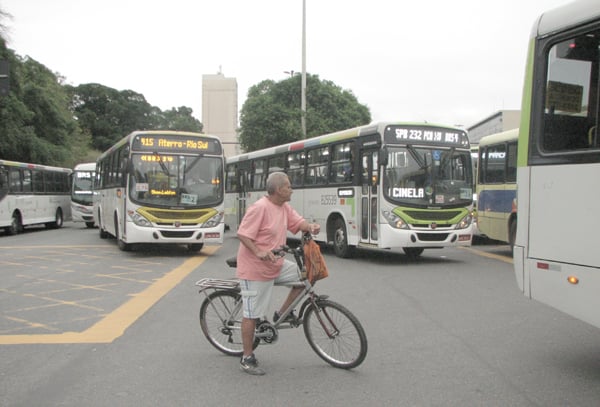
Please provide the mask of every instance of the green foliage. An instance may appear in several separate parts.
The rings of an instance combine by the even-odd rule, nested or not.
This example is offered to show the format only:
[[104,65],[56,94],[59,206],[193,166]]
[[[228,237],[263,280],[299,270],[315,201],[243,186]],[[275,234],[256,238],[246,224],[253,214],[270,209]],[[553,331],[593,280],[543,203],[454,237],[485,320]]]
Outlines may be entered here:
[[[249,89],[247,99],[241,110],[240,137],[241,146],[244,151],[251,151],[282,144],[302,139],[301,116],[301,76],[295,76],[279,82],[268,80],[263,81]],[[359,103],[356,98],[350,91],[344,90],[330,81],[321,81],[317,75],[307,75],[306,102],[306,119],[307,137],[311,137],[367,124],[371,121],[370,113],[367,107]]]
[[192,109],[188,107],[182,106],[181,107],[168,110],[161,113],[161,121],[158,125],[158,128],[183,131],[202,132],[203,128],[203,124],[192,116]]
[[0,46],[0,58],[8,60],[10,68],[10,90],[8,95],[0,99],[0,157],[18,161],[33,162],[51,165],[64,165],[71,162],[74,157],[75,147],[83,137],[76,122],[68,109],[68,98],[56,76],[41,64],[31,58],[20,58],[12,51],[6,48],[3,40]]
[[81,127],[92,135],[92,147],[100,151],[104,151],[131,131],[156,129],[190,131],[201,132],[202,124],[192,116],[192,109],[186,107],[174,108],[165,112],[149,104],[142,95],[130,90],[120,91],[98,84],[83,84],[76,87],[69,87],[71,98],[71,107]]
[[10,87],[8,95],[0,97],[0,158],[10,160],[68,167],[73,167],[76,163],[93,161],[103,151],[127,134],[134,130],[159,129],[202,131],[202,123],[192,116],[192,109],[184,106],[162,112],[159,108],[151,106],[142,95],[130,90],[120,91],[98,84],[85,84],[75,87],[62,84],[63,79],[40,63],[30,58],[22,58],[8,48],[2,35],[4,31],[3,19],[11,17],[0,10],[0,60],[8,60]]

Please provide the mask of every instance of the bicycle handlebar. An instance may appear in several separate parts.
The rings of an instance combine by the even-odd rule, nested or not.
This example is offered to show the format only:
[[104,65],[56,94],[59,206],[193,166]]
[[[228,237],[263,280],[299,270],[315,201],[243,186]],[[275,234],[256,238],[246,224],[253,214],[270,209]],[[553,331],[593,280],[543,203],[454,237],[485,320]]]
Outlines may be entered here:
[[282,246],[271,251],[277,256],[284,257],[288,253],[293,255],[296,262],[298,266],[299,271],[303,273],[305,272],[304,265],[304,258],[303,253],[304,255],[303,245],[307,240],[313,238],[308,232],[303,235],[302,240],[302,244],[295,248],[292,248],[286,245],[282,245]]

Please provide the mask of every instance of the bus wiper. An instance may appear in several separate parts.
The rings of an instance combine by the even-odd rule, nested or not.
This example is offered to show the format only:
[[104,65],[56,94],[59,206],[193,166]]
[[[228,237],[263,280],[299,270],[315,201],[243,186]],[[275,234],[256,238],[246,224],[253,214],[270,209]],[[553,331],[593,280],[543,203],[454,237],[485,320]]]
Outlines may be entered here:
[[428,165],[414,148],[412,145],[407,145],[406,147],[413,158],[417,163],[421,169],[427,169]]
[[184,174],[186,174],[193,169],[198,162],[198,161],[204,157],[204,153],[201,153],[201,154],[194,158],[194,160],[188,165],[186,165],[184,172]]
[[163,171],[163,172],[167,174],[167,176],[170,176],[170,173],[167,167],[166,166],[163,162],[159,154],[156,151],[152,153],[159,159],[157,160]]

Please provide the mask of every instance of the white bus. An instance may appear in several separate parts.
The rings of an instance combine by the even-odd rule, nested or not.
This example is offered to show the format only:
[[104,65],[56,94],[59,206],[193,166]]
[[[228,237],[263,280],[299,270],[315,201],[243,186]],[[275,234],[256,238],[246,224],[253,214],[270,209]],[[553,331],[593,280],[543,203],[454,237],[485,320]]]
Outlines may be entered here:
[[522,104],[522,114],[518,144],[517,192],[518,204],[517,234],[513,253],[516,279],[525,296],[537,300],[596,327],[600,327],[600,251],[598,247],[600,224],[600,141],[598,132],[600,83],[600,2],[587,0],[574,2],[542,14],[536,22],[530,39]]
[[10,161],[0,160],[0,227],[4,229],[7,234],[12,235],[22,232],[25,226],[43,224],[50,228],[59,228],[63,226],[63,221],[71,219],[70,198],[71,169]]
[[478,168],[476,192],[477,196],[477,223],[480,233],[488,238],[508,243],[512,247],[515,241],[517,222],[516,182],[517,166],[517,147],[518,129],[514,129],[484,137],[480,141],[478,151]]
[[71,194],[71,204],[72,220],[75,222],[84,222],[88,228],[94,227],[93,206],[93,183],[95,176],[95,172],[96,162],[91,163],[82,163],[75,166],[73,170],[73,176]]
[[99,228],[101,239],[111,235],[116,237],[120,250],[128,250],[136,243],[158,243],[185,244],[190,251],[199,251],[205,244],[222,244],[224,231],[223,210],[224,158],[221,142],[217,137],[196,133],[168,131],[136,131],[123,138],[99,157],[96,166],[94,210],[95,221]]
[[294,191],[291,204],[306,218],[321,224],[321,232],[315,239],[332,244],[336,255],[348,258],[356,247],[385,249],[402,248],[409,256],[418,256],[427,248],[470,245],[472,240],[472,224],[473,180],[471,154],[466,132],[458,128],[430,124],[400,123],[379,123],[355,128],[228,158],[226,172],[226,224],[235,230],[249,205],[265,194],[265,181],[268,174],[275,171],[284,171],[289,175]]

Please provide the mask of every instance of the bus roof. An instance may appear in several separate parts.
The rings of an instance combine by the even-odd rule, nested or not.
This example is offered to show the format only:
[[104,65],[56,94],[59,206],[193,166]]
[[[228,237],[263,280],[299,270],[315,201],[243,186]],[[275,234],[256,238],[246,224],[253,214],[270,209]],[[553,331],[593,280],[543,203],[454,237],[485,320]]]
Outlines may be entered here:
[[600,3],[596,0],[578,0],[543,13],[535,23],[532,32],[532,37],[541,37],[556,31],[578,26],[586,23],[600,17]]
[[340,141],[359,136],[374,134],[378,132],[382,134],[386,126],[395,125],[416,126],[452,129],[466,133],[468,132],[464,129],[452,126],[420,122],[382,122],[372,123],[368,125],[360,126],[327,134],[299,140],[276,146],[241,154],[227,158],[227,162],[231,163],[259,157],[266,155],[277,154],[301,149]]
[[519,129],[517,128],[498,133],[489,135],[481,138],[479,144],[480,148],[482,146],[510,141],[518,139]]
[[24,168],[52,171],[71,173],[73,171],[69,168],[56,167],[45,165],[28,163],[18,162],[6,160],[0,160],[0,166],[4,166]]
[[74,167],[74,171],[94,171],[96,167],[96,163],[94,162],[90,162],[88,163],[82,163],[78,164]]

